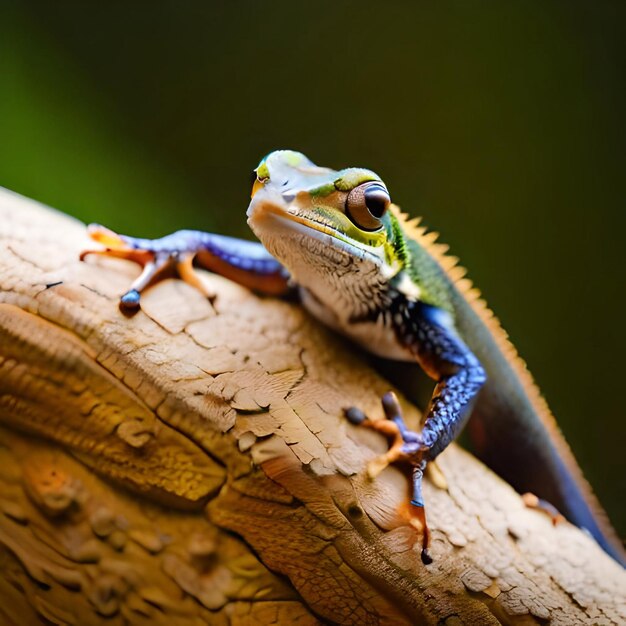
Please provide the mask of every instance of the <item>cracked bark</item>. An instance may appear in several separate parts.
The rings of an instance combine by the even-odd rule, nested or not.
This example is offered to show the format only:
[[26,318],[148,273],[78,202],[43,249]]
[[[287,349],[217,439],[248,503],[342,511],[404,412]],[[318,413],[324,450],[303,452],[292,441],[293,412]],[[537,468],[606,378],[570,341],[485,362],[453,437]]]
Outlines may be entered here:
[[[82,224],[5,191],[0,196],[0,621],[4,624],[312,624],[329,622],[343,624],[617,624],[626,622],[625,575],[584,533],[566,523],[554,528],[542,513],[525,509],[517,494],[468,454],[454,445],[439,458],[450,488],[446,491],[424,485],[433,537],[433,565],[421,565],[416,533],[402,512],[408,489],[407,476],[391,467],[372,483],[364,477],[365,462],[386,449],[386,442],[375,433],[349,425],[342,417],[342,407],[356,404],[375,417],[382,416],[378,398],[390,385],[365,366],[347,344],[319,326],[292,304],[258,297],[216,276],[203,277],[217,297],[213,306],[187,285],[170,279],[146,294],[143,311],[129,320],[118,312],[117,300],[139,268],[114,258],[77,262],[79,249],[89,245]],[[407,418],[417,423],[418,411],[404,402]]]

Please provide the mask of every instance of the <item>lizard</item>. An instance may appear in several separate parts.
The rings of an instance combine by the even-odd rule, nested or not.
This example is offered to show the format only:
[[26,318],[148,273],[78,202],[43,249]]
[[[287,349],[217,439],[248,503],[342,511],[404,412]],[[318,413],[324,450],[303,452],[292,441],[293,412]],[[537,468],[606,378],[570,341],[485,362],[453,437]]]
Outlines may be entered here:
[[277,150],[264,157],[254,171],[251,199],[247,212],[248,223],[260,243],[194,230],[181,230],[156,240],[124,236],[93,223],[87,232],[105,248],[83,251],[81,259],[95,253],[129,259],[143,266],[141,274],[120,298],[120,309],[130,315],[140,308],[142,292],[171,270],[211,299],[194,265],[218,273],[258,292],[277,297],[294,291],[303,305],[314,317],[379,357],[396,361],[417,363],[436,383],[419,432],[406,427],[397,398],[390,392],[381,399],[386,420],[370,420],[355,406],[344,412],[351,423],[367,425],[394,439],[387,453],[369,463],[368,474],[373,479],[390,463],[407,462],[412,470],[411,508],[422,529],[422,561],[429,564],[428,534],[422,485],[425,468],[456,438],[470,417],[468,428],[477,456],[521,493],[537,494],[527,501],[546,502],[545,508],[586,529],[609,555],[626,567],[625,550],[577,463],[537,385],[501,325],[445,245],[417,219],[412,219],[395,205],[383,180],[372,170],[354,167],[338,170],[317,166],[299,151]]

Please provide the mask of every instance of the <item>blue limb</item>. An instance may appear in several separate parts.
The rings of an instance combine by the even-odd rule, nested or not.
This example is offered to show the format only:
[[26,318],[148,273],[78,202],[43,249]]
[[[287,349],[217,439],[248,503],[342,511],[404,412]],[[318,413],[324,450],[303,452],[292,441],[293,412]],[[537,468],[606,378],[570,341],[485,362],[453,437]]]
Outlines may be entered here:
[[431,561],[427,551],[429,537],[422,487],[423,477],[427,462],[435,459],[459,433],[468,418],[473,401],[486,380],[486,374],[478,359],[458,336],[450,314],[443,310],[420,302],[399,298],[392,302],[391,311],[397,336],[402,343],[413,352],[417,360],[426,372],[437,381],[426,415],[421,432],[412,431],[405,425],[397,399],[391,391],[382,398],[386,420],[370,421],[357,409],[351,408],[346,411],[346,416],[355,424],[361,423],[395,438],[388,452],[369,463],[368,470],[369,477],[375,477],[389,464],[399,461],[411,463],[412,467],[412,490],[411,505],[423,528],[422,559],[425,564]]
[[459,433],[467,421],[473,402],[486,380],[486,373],[478,359],[457,334],[452,317],[447,311],[423,303],[405,302],[404,306],[395,319],[402,319],[402,329],[410,339],[406,344],[414,353],[422,368],[437,381],[419,438],[423,458],[429,461],[435,459]]
[[288,289],[288,271],[258,243],[199,231],[187,230],[179,231],[158,239],[143,239],[118,234],[96,224],[88,226],[88,234],[96,241],[106,246],[105,250],[88,250],[81,253],[81,259],[90,254],[102,254],[130,260],[142,265],[143,271],[121,298],[120,306],[123,310],[132,312],[139,309],[142,292],[165,275],[168,270],[173,270],[179,277],[199,290],[210,299],[213,298],[194,270],[194,264],[226,277],[257,291],[273,295],[284,294]]

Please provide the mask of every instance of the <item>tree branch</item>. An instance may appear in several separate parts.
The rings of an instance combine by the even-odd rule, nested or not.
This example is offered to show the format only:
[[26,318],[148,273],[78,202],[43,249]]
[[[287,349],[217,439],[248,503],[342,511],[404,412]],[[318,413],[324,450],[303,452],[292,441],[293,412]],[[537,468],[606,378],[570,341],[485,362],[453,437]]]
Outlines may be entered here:
[[[78,253],[89,244],[82,224],[6,191],[0,194],[0,456],[0,622],[11,624],[317,624],[497,624],[617,624],[626,622],[625,574],[586,534],[566,523],[553,527],[547,515],[526,509],[517,493],[467,453],[453,445],[439,458],[449,489],[425,483],[434,563],[424,567],[419,557],[419,535],[406,518],[407,474],[390,467],[372,482],[365,477],[365,464],[388,445],[379,434],[347,424],[341,409],[355,404],[374,418],[383,417],[379,399],[390,385],[365,365],[351,346],[321,327],[293,304],[258,297],[226,280],[205,274],[204,280],[217,297],[213,305],[181,281],[167,280],[145,294],[142,312],[128,319],[118,311],[117,301],[139,269],[127,261],[95,257],[79,263]],[[403,400],[408,421],[418,422],[419,412]]]

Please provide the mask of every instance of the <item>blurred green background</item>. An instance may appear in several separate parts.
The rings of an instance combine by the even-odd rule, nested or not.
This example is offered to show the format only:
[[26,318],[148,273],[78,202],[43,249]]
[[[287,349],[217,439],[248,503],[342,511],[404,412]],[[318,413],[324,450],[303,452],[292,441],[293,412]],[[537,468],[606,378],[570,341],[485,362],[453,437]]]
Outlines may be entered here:
[[621,385],[626,379],[624,317],[624,198],[626,3],[620,2],[318,2],[14,2],[0,4],[0,183],[87,221],[98,221],[131,235],[156,236],[178,228],[195,227],[248,237],[245,220],[250,172],[262,155],[275,148],[298,148],[322,165],[363,165],[380,172],[396,201],[438,231],[464,262],[534,372],[584,470],[622,535],[626,534],[625,471],[626,415]]

